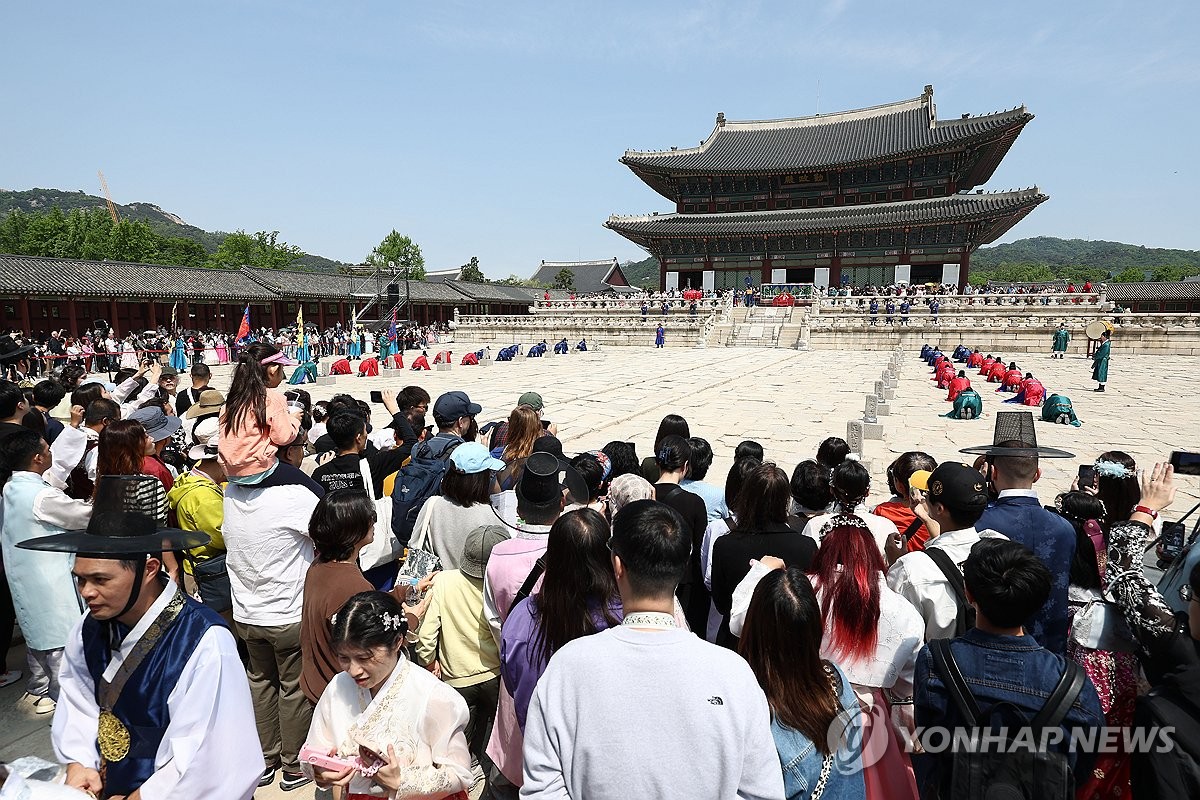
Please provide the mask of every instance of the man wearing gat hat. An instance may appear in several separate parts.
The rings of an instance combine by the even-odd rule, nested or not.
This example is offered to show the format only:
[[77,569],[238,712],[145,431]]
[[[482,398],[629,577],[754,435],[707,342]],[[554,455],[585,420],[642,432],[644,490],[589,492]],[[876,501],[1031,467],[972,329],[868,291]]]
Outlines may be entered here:
[[31,550],[77,553],[73,571],[89,611],[76,625],[67,643],[60,674],[60,697],[51,732],[57,758],[68,765],[67,784],[103,797],[123,797],[136,793],[143,799],[212,797],[251,798],[265,766],[259,748],[245,745],[258,740],[249,686],[231,633],[217,614],[188,597],[162,573],[161,552],[191,548],[207,543],[208,534],[159,527],[158,520],[167,503],[158,479],[141,476],[102,476],[97,483],[93,514],[86,529],[28,540],[19,546]]

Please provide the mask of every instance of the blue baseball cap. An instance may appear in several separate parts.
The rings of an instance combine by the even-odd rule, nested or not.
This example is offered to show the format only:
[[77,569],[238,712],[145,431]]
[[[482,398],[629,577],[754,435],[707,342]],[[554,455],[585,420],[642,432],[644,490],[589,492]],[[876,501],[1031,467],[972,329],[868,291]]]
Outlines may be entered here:
[[507,465],[499,459],[492,457],[485,446],[477,442],[464,442],[454,449],[450,457],[452,462],[457,469],[468,474],[474,474],[488,470],[501,470]]

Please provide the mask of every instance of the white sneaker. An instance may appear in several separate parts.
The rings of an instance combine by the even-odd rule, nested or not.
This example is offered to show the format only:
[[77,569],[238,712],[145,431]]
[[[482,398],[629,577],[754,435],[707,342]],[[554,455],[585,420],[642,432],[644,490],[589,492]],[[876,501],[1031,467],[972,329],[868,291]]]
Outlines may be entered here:
[[5,672],[0,674],[0,688],[6,687],[18,681],[22,676],[22,672],[15,670]]
[[54,712],[56,707],[56,702],[48,696],[41,696],[34,703],[34,710],[36,714],[41,715]]

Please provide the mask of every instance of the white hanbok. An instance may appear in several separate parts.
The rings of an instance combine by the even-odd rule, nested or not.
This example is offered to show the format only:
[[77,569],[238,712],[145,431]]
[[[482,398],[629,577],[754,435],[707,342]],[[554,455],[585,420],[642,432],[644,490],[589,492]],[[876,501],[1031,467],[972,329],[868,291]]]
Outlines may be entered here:
[[[341,756],[357,756],[359,744],[369,744],[371,749],[386,756],[387,745],[391,744],[402,765],[402,785],[394,795],[368,778],[356,773],[349,783],[349,793],[385,797],[416,798],[442,798],[468,791],[472,783],[471,758],[465,736],[469,715],[466,703],[456,691],[402,657],[374,698],[345,672],[336,675],[323,693],[314,711],[306,745],[324,753],[336,750]],[[311,766],[304,764],[305,771],[312,775]]]
[[[180,798],[220,798],[251,800],[265,766],[261,753],[248,681],[232,634],[225,627],[213,627],[204,633],[168,696],[169,723],[155,756],[155,771],[138,789],[143,800],[176,800]],[[99,710],[93,681],[84,657],[81,619],[68,641],[60,673],[60,695],[52,725],[52,740],[57,758],[63,763],[75,763],[98,770],[101,762],[97,744]],[[105,673],[111,680],[137,643],[179,590],[170,580],[162,593],[114,653]]]

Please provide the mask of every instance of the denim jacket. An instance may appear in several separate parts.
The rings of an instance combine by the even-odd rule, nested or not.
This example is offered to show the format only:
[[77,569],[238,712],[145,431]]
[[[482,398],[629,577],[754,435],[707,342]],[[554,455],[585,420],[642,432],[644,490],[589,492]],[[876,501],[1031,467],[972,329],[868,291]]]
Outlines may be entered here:
[[[838,719],[848,726],[843,740],[847,742],[837,753],[821,800],[864,800],[865,786],[861,761],[861,731],[862,713],[854,689],[841,669],[834,665],[841,685],[839,700],[845,716]],[[819,778],[824,758],[805,735],[772,719],[772,732],[783,772],[786,800],[809,797]]]
[[[951,648],[954,658],[985,719],[991,707],[1005,701],[1019,708],[1028,719],[1032,719],[1042,707],[1065,671],[1066,659],[1040,646],[1032,636],[1003,636],[972,629],[952,641]],[[918,657],[915,676],[915,716],[918,729],[940,726],[953,728],[961,724],[957,709],[948,694],[942,676],[934,664],[930,648],[925,645]],[[1094,687],[1089,679],[1063,721],[1064,739],[1057,751],[1065,750],[1073,729],[1086,730],[1104,725],[1103,713]],[[949,777],[949,749],[942,754],[917,756],[912,760],[923,795],[932,782]],[[1078,751],[1068,754],[1078,784],[1083,782],[1094,760],[1094,754]],[[992,722],[1014,728],[1021,723],[1015,719],[999,719]]]

